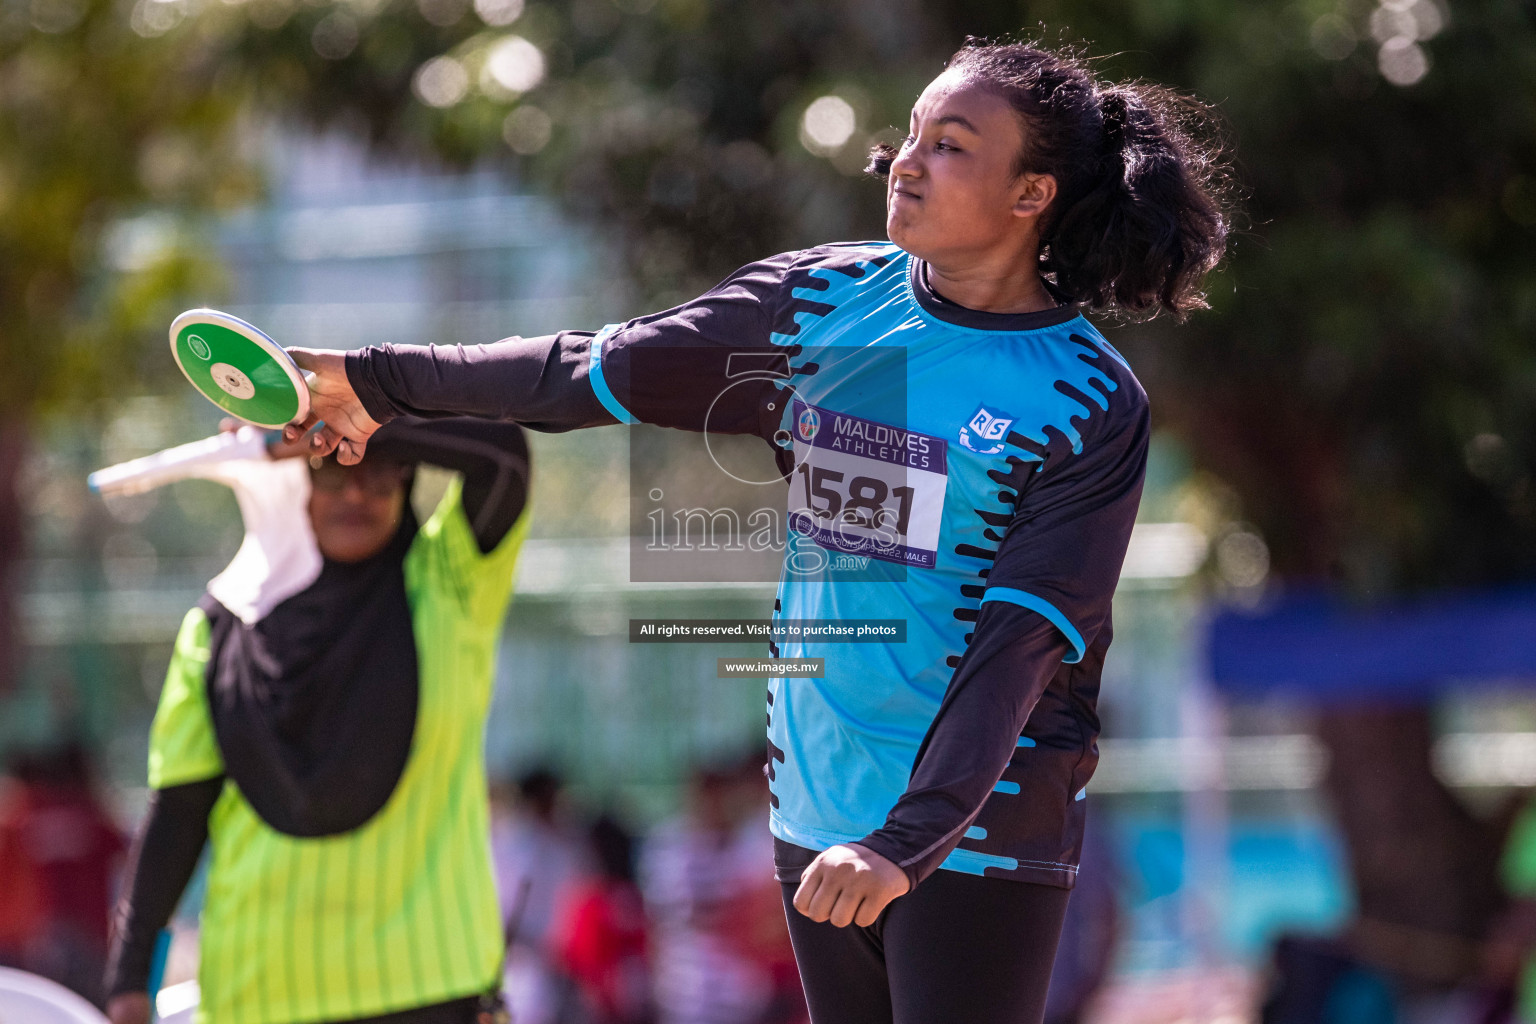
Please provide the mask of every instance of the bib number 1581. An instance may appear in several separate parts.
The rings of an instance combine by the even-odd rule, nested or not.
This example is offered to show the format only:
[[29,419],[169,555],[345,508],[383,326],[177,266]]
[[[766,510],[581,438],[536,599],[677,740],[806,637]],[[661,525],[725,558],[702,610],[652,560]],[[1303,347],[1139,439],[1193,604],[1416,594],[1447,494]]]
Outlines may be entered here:
[[[806,507],[819,517],[869,529],[893,525],[896,534],[905,535],[909,529],[915,489],[909,485],[890,486],[887,482],[875,476],[855,475],[844,484],[846,473],[825,467],[801,463],[796,470],[803,481]],[[896,503],[894,511],[885,506],[886,498],[894,498]]]
[[825,549],[864,555],[895,563],[932,568],[935,564],[947,477],[947,443],[941,438],[797,402],[795,406],[795,479],[789,494],[789,526]]

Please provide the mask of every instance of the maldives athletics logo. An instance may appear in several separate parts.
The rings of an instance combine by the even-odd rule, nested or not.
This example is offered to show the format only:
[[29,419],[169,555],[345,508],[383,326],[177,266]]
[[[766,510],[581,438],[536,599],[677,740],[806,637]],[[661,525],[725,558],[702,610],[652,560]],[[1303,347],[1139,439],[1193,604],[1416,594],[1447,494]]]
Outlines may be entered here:
[[981,405],[959,432],[959,442],[966,449],[983,455],[995,455],[1004,449],[1004,440],[1016,418],[1007,413]]
[[803,441],[810,442],[815,438],[820,426],[820,415],[814,408],[806,406],[797,418],[797,432]]

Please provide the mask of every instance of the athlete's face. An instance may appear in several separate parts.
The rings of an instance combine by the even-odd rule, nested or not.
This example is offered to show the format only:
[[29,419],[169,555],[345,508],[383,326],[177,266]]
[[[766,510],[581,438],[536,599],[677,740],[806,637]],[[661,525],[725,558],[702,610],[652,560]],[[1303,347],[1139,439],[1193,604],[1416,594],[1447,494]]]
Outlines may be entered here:
[[394,463],[382,462],[343,466],[329,459],[311,472],[312,491],[309,506],[310,519],[319,549],[326,558],[340,562],[358,562],[377,554],[389,543],[399,526],[404,511],[406,468]]
[[903,249],[934,264],[963,263],[988,256],[1021,253],[1030,257],[1038,246],[1038,220],[1055,194],[1055,180],[1048,175],[1018,174],[1018,161],[1025,142],[1023,122],[1007,101],[957,71],[946,71],[927,86],[913,109],[908,137],[902,143],[888,179],[887,236]]

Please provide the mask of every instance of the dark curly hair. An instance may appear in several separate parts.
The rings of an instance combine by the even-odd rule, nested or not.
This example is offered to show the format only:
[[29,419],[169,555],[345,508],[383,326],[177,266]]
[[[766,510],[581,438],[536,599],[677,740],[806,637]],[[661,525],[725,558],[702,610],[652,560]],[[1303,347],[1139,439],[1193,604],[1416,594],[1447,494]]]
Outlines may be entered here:
[[[1080,55],[1035,44],[999,43],[971,36],[946,64],[1006,99],[1023,120],[1025,143],[1018,161],[1018,173],[1051,174],[1059,190],[1041,225],[1040,271],[1062,297],[1096,309],[1151,315],[1163,310],[1178,316],[1207,305],[1201,282],[1224,254],[1231,221],[1231,177],[1211,109],[1203,103],[1156,84],[1100,82]],[[885,143],[872,149],[868,172],[887,178],[899,150]]]

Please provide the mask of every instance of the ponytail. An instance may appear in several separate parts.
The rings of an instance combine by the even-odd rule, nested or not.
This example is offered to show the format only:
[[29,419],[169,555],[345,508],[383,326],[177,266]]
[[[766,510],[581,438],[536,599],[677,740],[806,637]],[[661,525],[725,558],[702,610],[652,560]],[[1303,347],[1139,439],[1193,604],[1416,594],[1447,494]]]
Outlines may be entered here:
[[[1223,257],[1231,219],[1226,204],[1228,169],[1211,127],[1213,118],[1207,106],[1155,84],[1099,84],[1078,57],[1025,44],[993,44],[973,38],[947,64],[1006,98],[1023,120],[1025,140],[1017,171],[1054,175],[1059,190],[1041,223],[1040,272],[1063,297],[1090,307],[1136,315],[1165,311],[1179,317],[1207,305],[1202,287],[1204,277]],[[887,176],[896,151],[879,146],[871,155],[870,172]]]

